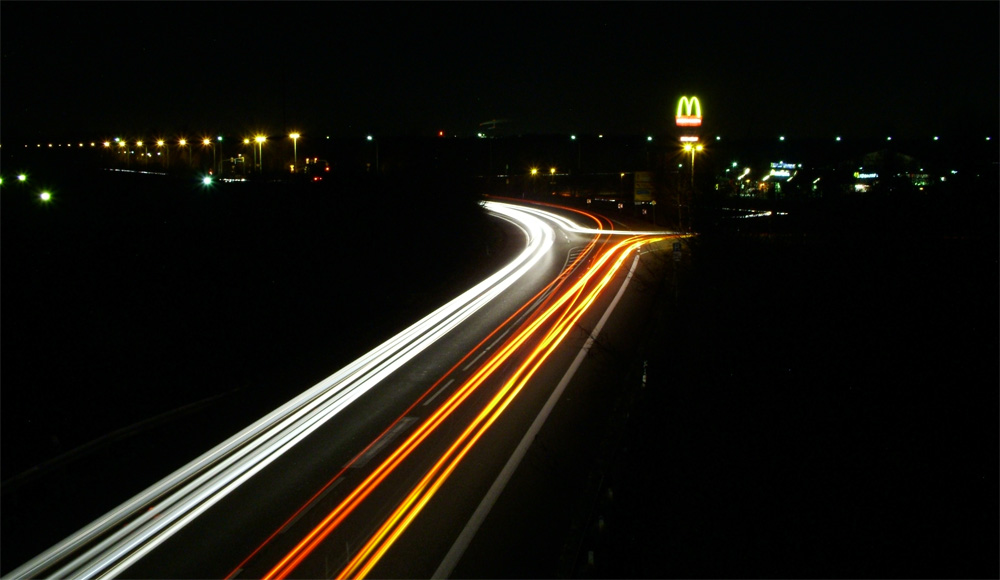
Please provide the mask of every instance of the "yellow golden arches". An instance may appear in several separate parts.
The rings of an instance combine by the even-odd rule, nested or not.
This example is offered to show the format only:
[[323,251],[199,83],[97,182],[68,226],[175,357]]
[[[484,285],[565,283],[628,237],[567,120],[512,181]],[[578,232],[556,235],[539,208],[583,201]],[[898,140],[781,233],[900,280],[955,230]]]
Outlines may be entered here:
[[676,124],[679,126],[700,126],[702,121],[702,111],[698,97],[692,97],[682,96],[678,103],[676,115]]

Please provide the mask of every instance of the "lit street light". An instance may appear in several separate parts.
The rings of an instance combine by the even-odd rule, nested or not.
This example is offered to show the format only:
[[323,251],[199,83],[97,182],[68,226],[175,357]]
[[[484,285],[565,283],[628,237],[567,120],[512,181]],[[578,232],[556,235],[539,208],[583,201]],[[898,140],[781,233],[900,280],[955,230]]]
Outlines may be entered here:
[[[166,160],[164,163],[164,167],[168,167],[169,165],[169,148],[166,148],[166,157],[165,155]],[[162,149],[165,145],[165,141],[161,139],[157,141],[157,147]]]
[[703,150],[703,145],[699,144],[694,146],[690,143],[688,143],[683,146],[684,151],[687,151],[691,153],[691,181],[692,191],[694,188],[694,167],[695,151],[699,152]]
[[[187,140],[183,138],[179,140],[179,144],[182,148],[186,146],[187,144]],[[189,154],[189,165],[191,165],[191,153],[190,148],[188,148]]]
[[258,135],[255,137],[255,141],[258,145],[259,151],[258,159],[259,163],[259,171],[261,174],[263,169],[262,154],[262,148],[263,144],[266,140],[266,136]]
[[374,139],[373,135],[368,135],[367,138],[368,141],[373,141],[375,145],[375,162],[376,160],[375,167],[377,173],[379,170],[379,145],[378,141]]
[[203,145],[207,146],[210,145],[212,146],[213,156],[213,167],[212,172],[214,172],[217,164],[216,157],[216,153],[215,144],[212,140],[208,138],[203,138]]
[[256,155],[256,149],[252,144],[250,139],[245,137],[243,141],[244,145],[250,145],[252,150],[254,167],[256,167],[257,162]]
[[293,166],[292,171],[293,173],[297,172],[297,140],[300,136],[300,134],[296,132],[289,135],[293,140]]
[[[691,153],[691,184],[692,196],[694,192],[694,167],[695,153],[703,150],[705,148],[700,144],[694,145],[691,143],[686,143],[683,147],[684,151],[687,151]],[[680,195],[678,192],[678,227],[680,227],[681,219],[681,210]]]

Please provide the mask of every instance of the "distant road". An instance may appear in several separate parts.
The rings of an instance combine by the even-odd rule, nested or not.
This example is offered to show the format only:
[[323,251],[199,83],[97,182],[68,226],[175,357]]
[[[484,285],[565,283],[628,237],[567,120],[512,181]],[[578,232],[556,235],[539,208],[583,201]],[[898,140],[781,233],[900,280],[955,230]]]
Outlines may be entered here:
[[8,575],[13,578],[44,576],[71,577],[226,578],[366,576],[425,577],[450,572],[568,382],[619,302],[639,260],[638,249],[674,235],[669,232],[619,232],[604,218],[573,210],[489,200],[487,208],[493,216],[513,223],[524,233],[525,251],[500,271],[194,461]]

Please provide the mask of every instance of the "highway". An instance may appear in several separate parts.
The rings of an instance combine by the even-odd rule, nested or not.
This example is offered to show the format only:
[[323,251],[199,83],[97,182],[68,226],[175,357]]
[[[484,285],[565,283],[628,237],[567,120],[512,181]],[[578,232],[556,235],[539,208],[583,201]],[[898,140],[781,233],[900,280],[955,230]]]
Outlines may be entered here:
[[603,327],[626,291],[644,248],[679,235],[669,232],[634,232],[617,229],[605,218],[575,210],[491,200],[484,203],[491,215],[516,225],[524,233],[524,250],[504,268],[153,486],[10,573],[7,577],[278,578],[351,577],[440,577],[449,575]]

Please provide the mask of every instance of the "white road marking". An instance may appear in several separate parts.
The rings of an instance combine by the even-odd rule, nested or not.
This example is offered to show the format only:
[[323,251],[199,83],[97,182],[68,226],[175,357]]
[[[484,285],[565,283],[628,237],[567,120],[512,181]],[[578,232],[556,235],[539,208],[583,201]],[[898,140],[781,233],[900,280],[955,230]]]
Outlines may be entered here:
[[454,379],[450,379],[441,387],[428,399],[424,402],[422,406],[425,406],[429,404],[441,393],[450,385],[454,382]]

